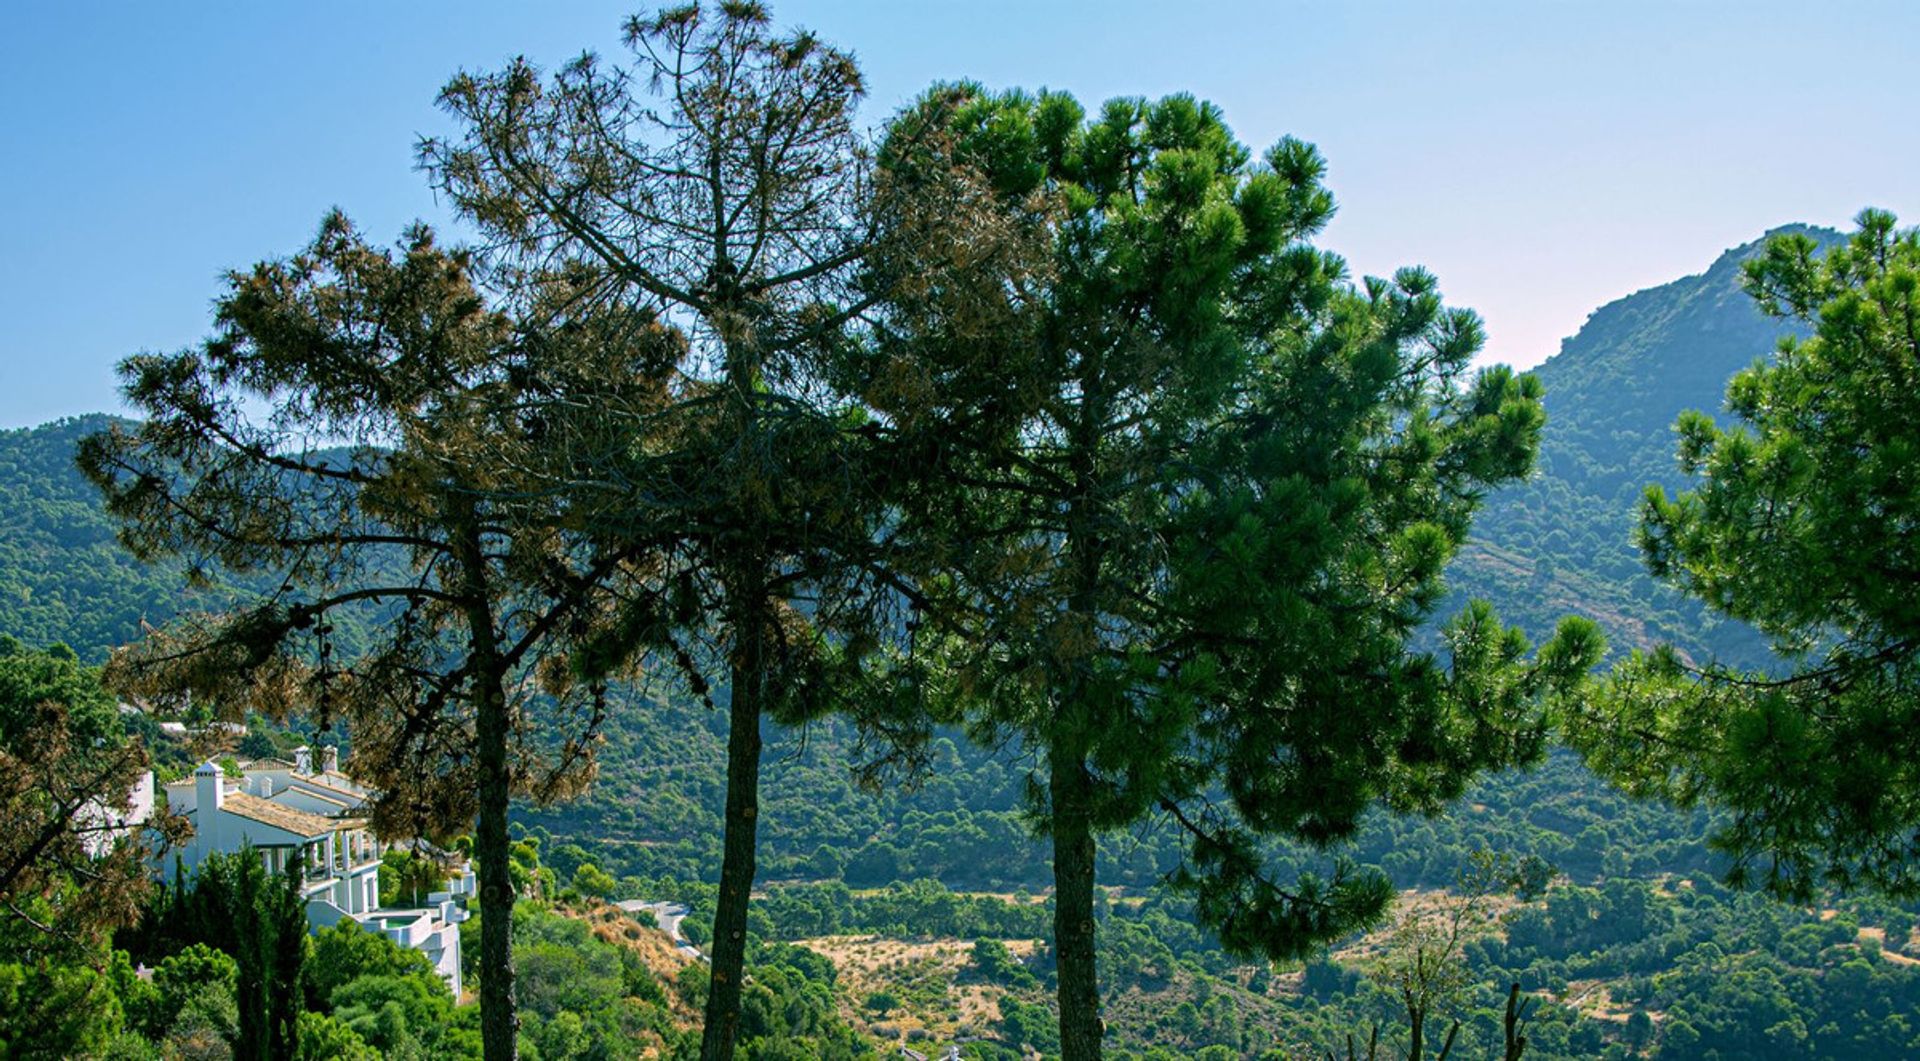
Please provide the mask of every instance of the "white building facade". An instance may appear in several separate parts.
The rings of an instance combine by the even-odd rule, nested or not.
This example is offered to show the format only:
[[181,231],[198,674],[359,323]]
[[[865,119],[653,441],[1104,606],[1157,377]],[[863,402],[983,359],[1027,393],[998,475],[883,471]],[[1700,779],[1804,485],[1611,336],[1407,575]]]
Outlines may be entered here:
[[229,854],[251,845],[271,872],[281,873],[303,852],[304,893],[309,924],[315,932],[349,918],[427,956],[457,998],[463,989],[458,925],[470,916],[461,902],[474,891],[472,869],[461,864],[447,891],[431,894],[425,907],[383,908],[380,904],[378,874],[383,846],[357,814],[369,793],[340,772],[329,748],[321,771],[313,771],[307,748],[301,748],[294,763],[272,760],[243,764],[240,778],[228,777],[214,762],[203,763],[189,780],[164,786],[169,809],[191,820],[194,834],[170,854],[163,871],[170,877],[177,863],[191,874],[213,854]]

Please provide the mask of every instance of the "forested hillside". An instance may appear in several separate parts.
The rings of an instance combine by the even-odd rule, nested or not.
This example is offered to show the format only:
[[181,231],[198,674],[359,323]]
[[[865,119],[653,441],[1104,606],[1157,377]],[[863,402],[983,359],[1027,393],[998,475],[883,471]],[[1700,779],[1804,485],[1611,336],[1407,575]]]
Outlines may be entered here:
[[[1386,869],[1415,911],[1452,886],[1481,849],[1554,867],[1555,885],[1519,901],[1507,897],[1468,945],[1459,1056],[1497,1056],[1504,985],[1514,981],[1539,998],[1528,1057],[1654,1056],[1903,1057],[1920,1048],[1906,1017],[1920,1001],[1920,963],[1906,951],[1912,913],[1878,901],[1802,910],[1720,888],[1707,815],[1625,800],[1563,753],[1538,772],[1489,777],[1441,819],[1374,819],[1356,842],[1335,852],[1277,851],[1280,874],[1322,871],[1338,856]],[[879,1044],[967,1042],[965,1057],[1012,1058],[1050,1049],[1047,849],[1024,816],[1024,750],[978,748],[954,733],[935,740],[931,770],[914,785],[867,793],[851,781],[856,744],[843,722],[768,733],[759,866],[765,896],[752,913],[758,978],[798,1002],[785,1009],[798,1057],[833,1047],[855,1057]],[[1779,325],[1760,316],[1737,286],[1738,264],[1757,243],[1726,252],[1705,272],[1605,305],[1541,370],[1549,415],[1536,478],[1492,497],[1453,579],[1455,597],[1484,596],[1539,639],[1568,611],[1600,620],[1619,649],[1670,639],[1691,653],[1751,664],[1765,652],[1750,630],[1713,621],[1645,576],[1630,540],[1636,502],[1647,482],[1675,485],[1671,423],[1683,408],[1717,409],[1728,376],[1772,348]],[[1343,1047],[1347,1033],[1396,1025],[1395,997],[1379,972],[1387,936],[1347,940],[1322,960],[1278,970],[1234,961],[1193,926],[1191,905],[1159,884],[1181,852],[1162,822],[1102,839],[1102,952],[1113,1045],[1149,1057],[1293,1056]],[[726,716],[691,701],[667,703],[615,693],[599,779],[581,800],[521,812],[518,832],[565,903],[610,898],[687,901],[695,908],[682,930],[701,944],[720,863]],[[34,646],[64,640],[90,661],[183,605],[178,574],[141,567],[122,552],[71,459],[76,438],[109,422],[97,416],[0,434],[0,630]],[[622,958],[602,946],[606,1000],[593,1002],[607,1036],[686,1037],[699,977],[664,991],[661,970],[619,978]],[[587,1003],[538,1011],[530,1033],[559,1057],[564,1014]],[[579,946],[580,928],[542,915],[553,939]],[[528,985],[560,984],[536,963]]]
[[[1474,524],[1474,541],[1451,572],[1456,597],[1484,596],[1538,640],[1566,613],[1586,614],[1604,625],[1616,651],[1670,641],[1697,657],[1751,666],[1764,660],[1765,648],[1751,629],[1708,615],[1699,605],[1648,579],[1631,539],[1638,503],[1646,485],[1681,486],[1675,459],[1674,420],[1686,408],[1720,414],[1725,387],[1733,373],[1770,354],[1786,324],[1762,315],[1739,285],[1740,265],[1763,247],[1766,237],[1724,252],[1704,273],[1638,292],[1603,306],[1536,373],[1545,385],[1548,417],[1534,479],[1493,495]],[[1831,230],[1786,225],[1767,235],[1805,231],[1825,244],[1841,238]]]
[[[1491,496],[1475,524],[1473,542],[1451,573],[1455,599],[1482,596],[1539,640],[1569,611],[1600,620],[1618,649],[1671,640],[1692,653],[1744,664],[1760,661],[1764,650],[1751,630],[1707,616],[1697,605],[1647,578],[1630,538],[1637,504],[1647,483],[1678,486],[1672,424],[1689,407],[1718,412],[1729,376],[1770,352],[1784,325],[1761,315],[1738,286],[1739,265],[1759,249],[1764,238],[1724,252],[1705,272],[1630,295],[1602,307],[1535,373],[1544,381],[1549,418],[1534,478]],[[157,623],[173,614],[182,601],[178,577],[137,564],[116,545],[93,491],[72,467],[73,445],[112,420],[94,415],[0,433],[0,628],[30,644],[64,640],[90,661],[138,634],[141,618]],[[1774,232],[1807,231],[1823,241],[1839,238],[1833,231],[1786,225]]]
[[81,477],[73,463],[77,440],[112,423],[106,415],[65,419],[34,428],[0,431],[0,629],[31,645],[65,641],[89,661],[99,661],[111,647],[139,636],[141,619],[157,624],[178,611],[184,601],[178,574],[138,563],[117,544],[96,490]]
[[[73,461],[79,440],[117,423],[111,415],[97,414],[63,419],[32,428],[0,430],[0,632],[31,646],[65,642],[86,662],[101,663],[112,648],[140,638],[144,623],[157,627],[184,610],[217,610],[227,575],[217,564],[203,567],[191,587],[178,565],[140,563],[119,544],[96,489],[81,476]],[[341,614],[335,638],[343,646],[357,646],[363,630],[359,616]],[[257,589],[243,578],[231,583],[236,590]]]

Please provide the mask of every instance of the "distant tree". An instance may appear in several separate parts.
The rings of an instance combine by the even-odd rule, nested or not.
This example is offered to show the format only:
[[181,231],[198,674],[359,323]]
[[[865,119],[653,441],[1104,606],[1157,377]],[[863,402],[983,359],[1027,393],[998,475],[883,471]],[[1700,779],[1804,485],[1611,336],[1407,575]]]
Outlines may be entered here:
[[[1447,1013],[1464,1009],[1475,983],[1465,957],[1465,945],[1476,935],[1491,931],[1486,915],[1489,899],[1525,885],[1514,859],[1477,850],[1437,910],[1415,908],[1402,914],[1371,974],[1399,1001],[1406,1024],[1406,1045],[1402,1055],[1409,1061],[1424,1061],[1428,1056],[1430,1023]],[[1448,1057],[1462,1022],[1458,1017],[1449,1025],[1437,1057]],[[1510,1002],[1510,1014],[1517,1018],[1516,1002]]]
[[279,749],[271,735],[258,728],[250,728],[249,732],[240,741],[239,752],[250,759],[263,759],[275,757],[279,754]]
[[1004,943],[998,940],[983,938],[975,941],[971,949],[969,965],[964,971],[964,978],[990,984],[1018,987],[1033,986],[1034,977],[1013,957]]
[[1644,1010],[1636,1009],[1628,1018],[1625,1031],[1625,1040],[1637,1055],[1653,1042],[1655,1029],[1651,1019]]
[[1513,867],[1511,877],[1515,892],[1522,901],[1531,901],[1544,895],[1558,874],[1558,870],[1550,862],[1536,854],[1531,853],[1520,857]]
[[618,887],[618,881],[590,861],[581,865],[573,875],[572,882],[574,889],[583,895],[603,900],[612,899]]
[[[367,245],[337,213],[302,254],[231,275],[215,310],[216,334],[196,350],[134,356],[121,365],[128,400],[146,419],[86,438],[78,462],[103,493],[122,540],[140,559],[181,561],[194,581],[235,574],[270,588],[221,614],[187,614],[114,658],[108,669],[120,686],[149,703],[210,703],[229,719],[307,713],[323,731],[344,717],[354,737],[349,769],[376,789],[369,813],[381,834],[441,836],[473,829],[480,884],[483,1028],[490,1060],[514,1054],[507,817],[512,794],[558,799],[589,777],[608,677],[630,658],[634,640],[607,626],[606,593],[646,577],[631,543],[607,549],[569,527],[566,499],[547,489],[561,467],[609,445],[597,409],[642,406],[677,339],[643,312],[582,308],[568,274],[521,277],[510,309],[493,308],[476,284],[467,253],[442,249],[424,227],[411,230],[397,254]],[[377,632],[355,653],[335,652],[334,617],[356,616]]]
[[1886,943],[1896,948],[1904,947],[1908,942],[1915,923],[1915,917],[1906,911],[1894,910],[1887,913],[1884,918],[1884,928]]
[[1093,118],[1061,93],[990,95],[965,85],[933,94],[956,158],[987,175],[1013,233],[1039,227],[1052,251],[1048,264],[957,292],[944,283],[891,313],[877,333],[868,399],[900,428],[899,462],[924,473],[925,488],[907,507],[908,532],[940,544],[949,576],[936,609],[951,653],[943,684],[986,743],[1017,737],[1037,751],[1031,807],[1052,837],[1061,1050],[1068,1059],[1098,1058],[1102,1036],[1095,962],[1095,837],[1160,811],[1189,836],[1189,860],[1177,876],[1228,950],[1291,957],[1378,919],[1392,891],[1384,877],[1343,867],[1328,880],[1270,881],[1256,851],[1261,834],[1328,844],[1351,835],[1368,807],[1436,811],[1482,769],[1534,760],[1544,747],[1544,696],[1574,683],[1598,654],[1598,633],[1577,621],[1532,661],[1523,638],[1476,604],[1440,631],[1441,655],[1415,647],[1484,490],[1528,471],[1542,420],[1538,383],[1500,368],[1471,372],[1482,334],[1474,315],[1442,306],[1433,277],[1418,269],[1353,286],[1340,260],[1307,244],[1333,213],[1317,151],[1286,139],[1259,162],[1232,138],[1216,109],[1187,97],[1113,101]]
[[847,860],[845,854],[833,847],[823,844],[817,846],[806,864],[807,871],[814,877],[823,881],[840,879],[847,867]]
[[97,669],[83,666],[63,644],[32,652],[10,637],[0,636],[0,957],[89,948],[111,930],[133,923],[150,889],[152,859],[166,842],[184,835],[185,823],[163,811],[147,825],[127,826],[135,790],[149,764],[145,747],[126,736],[114,699],[102,690]]
[[1687,412],[1678,421],[1680,466],[1696,483],[1676,496],[1650,486],[1641,505],[1638,541],[1649,570],[1726,616],[1752,624],[1769,638],[1780,664],[1764,674],[1689,660],[1670,648],[1635,655],[1614,668],[1601,696],[1570,720],[1569,734],[1594,767],[1632,792],[1715,805],[1730,813],[1713,842],[1732,857],[1728,878],[1804,903],[1826,886],[1875,888],[1903,898],[1920,893],[1920,655],[1920,427],[1911,407],[1920,379],[1920,232],[1899,230],[1892,214],[1868,210],[1850,240],[1825,252],[1805,233],[1777,237],[1745,267],[1745,286],[1765,312],[1812,331],[1807,339],[1783,338],[1772,361],[1755,363],[1727,385],[1727,406],[1735,421],[1722,427],[1704,412]]
[[587,851],[578,844],[568,843],[556,847],[543,857],[542,862],[551,867],[560,878],[571,878],[582,864],[591,861],[591,857]]

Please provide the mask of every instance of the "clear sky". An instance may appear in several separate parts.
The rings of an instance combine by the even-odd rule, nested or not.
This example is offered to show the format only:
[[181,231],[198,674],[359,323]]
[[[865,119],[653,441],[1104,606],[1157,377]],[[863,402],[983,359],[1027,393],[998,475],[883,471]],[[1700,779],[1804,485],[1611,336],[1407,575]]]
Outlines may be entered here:
[[[1722,250],[1791,220],[1844,226],[1862,205],[1884,206],[1920,223],[1920,2],[1662,3],[1450,0],[1294,3],[786,0],[773,13],[856,50],[868,73],[876,122],[933,80],[971,77],[995,86],[1066,88],[1086,100],[1188,91],[1219,103],[1241,139],[1258,148],[1287,133],[1320,145],[1342,210],[1322,241],[1366,273],[1417,263],[1435,270],[1450,301],[1479,309],[1489,324],[1488,358],[1528,367],[1551,355],[1599,304],[1704,267]],[[112,364],[130,352],[181,347],[203,336],[222,272],[297,249],[329,206],[343,206],[371,236],[394,237],[409,219],[447,220],[413,163],[416,138],[447,128],[432,98],[456,68],[491,69],[518,53],[550,67],[588,48],[615,56],[624,4],[425,0],[397,2],[111,4],[10,0],[0,10],[0,76],[6,78],[0,152],[0,428],[118,406]]]

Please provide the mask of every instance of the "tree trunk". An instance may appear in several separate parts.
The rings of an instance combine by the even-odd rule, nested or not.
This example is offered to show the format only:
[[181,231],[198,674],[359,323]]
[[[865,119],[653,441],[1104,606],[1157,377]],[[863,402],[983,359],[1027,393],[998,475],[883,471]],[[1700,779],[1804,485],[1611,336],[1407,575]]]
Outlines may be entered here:
[[507,723],[503,689],[497,679],[489,681],[477,714],[479,785],[475,846],[481,922],[480,991],[482,1045],[485,1061],[512,1061],[517,1055],[517,1019],[512,948],[512,919],[515,897],[509,864],[508,809]]
[[730,1061],[737,1045],[750,897],[756,873],[758,779],[762,744],[760,730],[765,682],[765,623],[760,611],[762,593],[757,578],[736,583],[736,598],[744,603],[733,626],[738,643],[731,671],[727,784],[721,876],[711,946],[710,978],[701,1053],[702,1061]]
[[1095,845],[1089,818],[1091,779],[1080,756],[1054,761],[1050,771],[1050,785],[1055,893],[1054,938],[1057,966],[1057,996],[1063,1061],[1097,1061],[1102,1055],[1103,1026],[1101,1021],[1096,967],[1093,898],[1095,879]]
[[510,869],[508,825],[510,778],[508,759],[508,717],[504,681],[505,673],[486,589],[486,563],[469,502],[464,526],[455,541],[463,572],[463,605],[467,621],[476,718],[477,810],[474,843],[481,923],[479,964],[481,1037],[484,1061],[513,1061],[517,1056],[517,1019],[512,948],[512,918],[515,896]]

